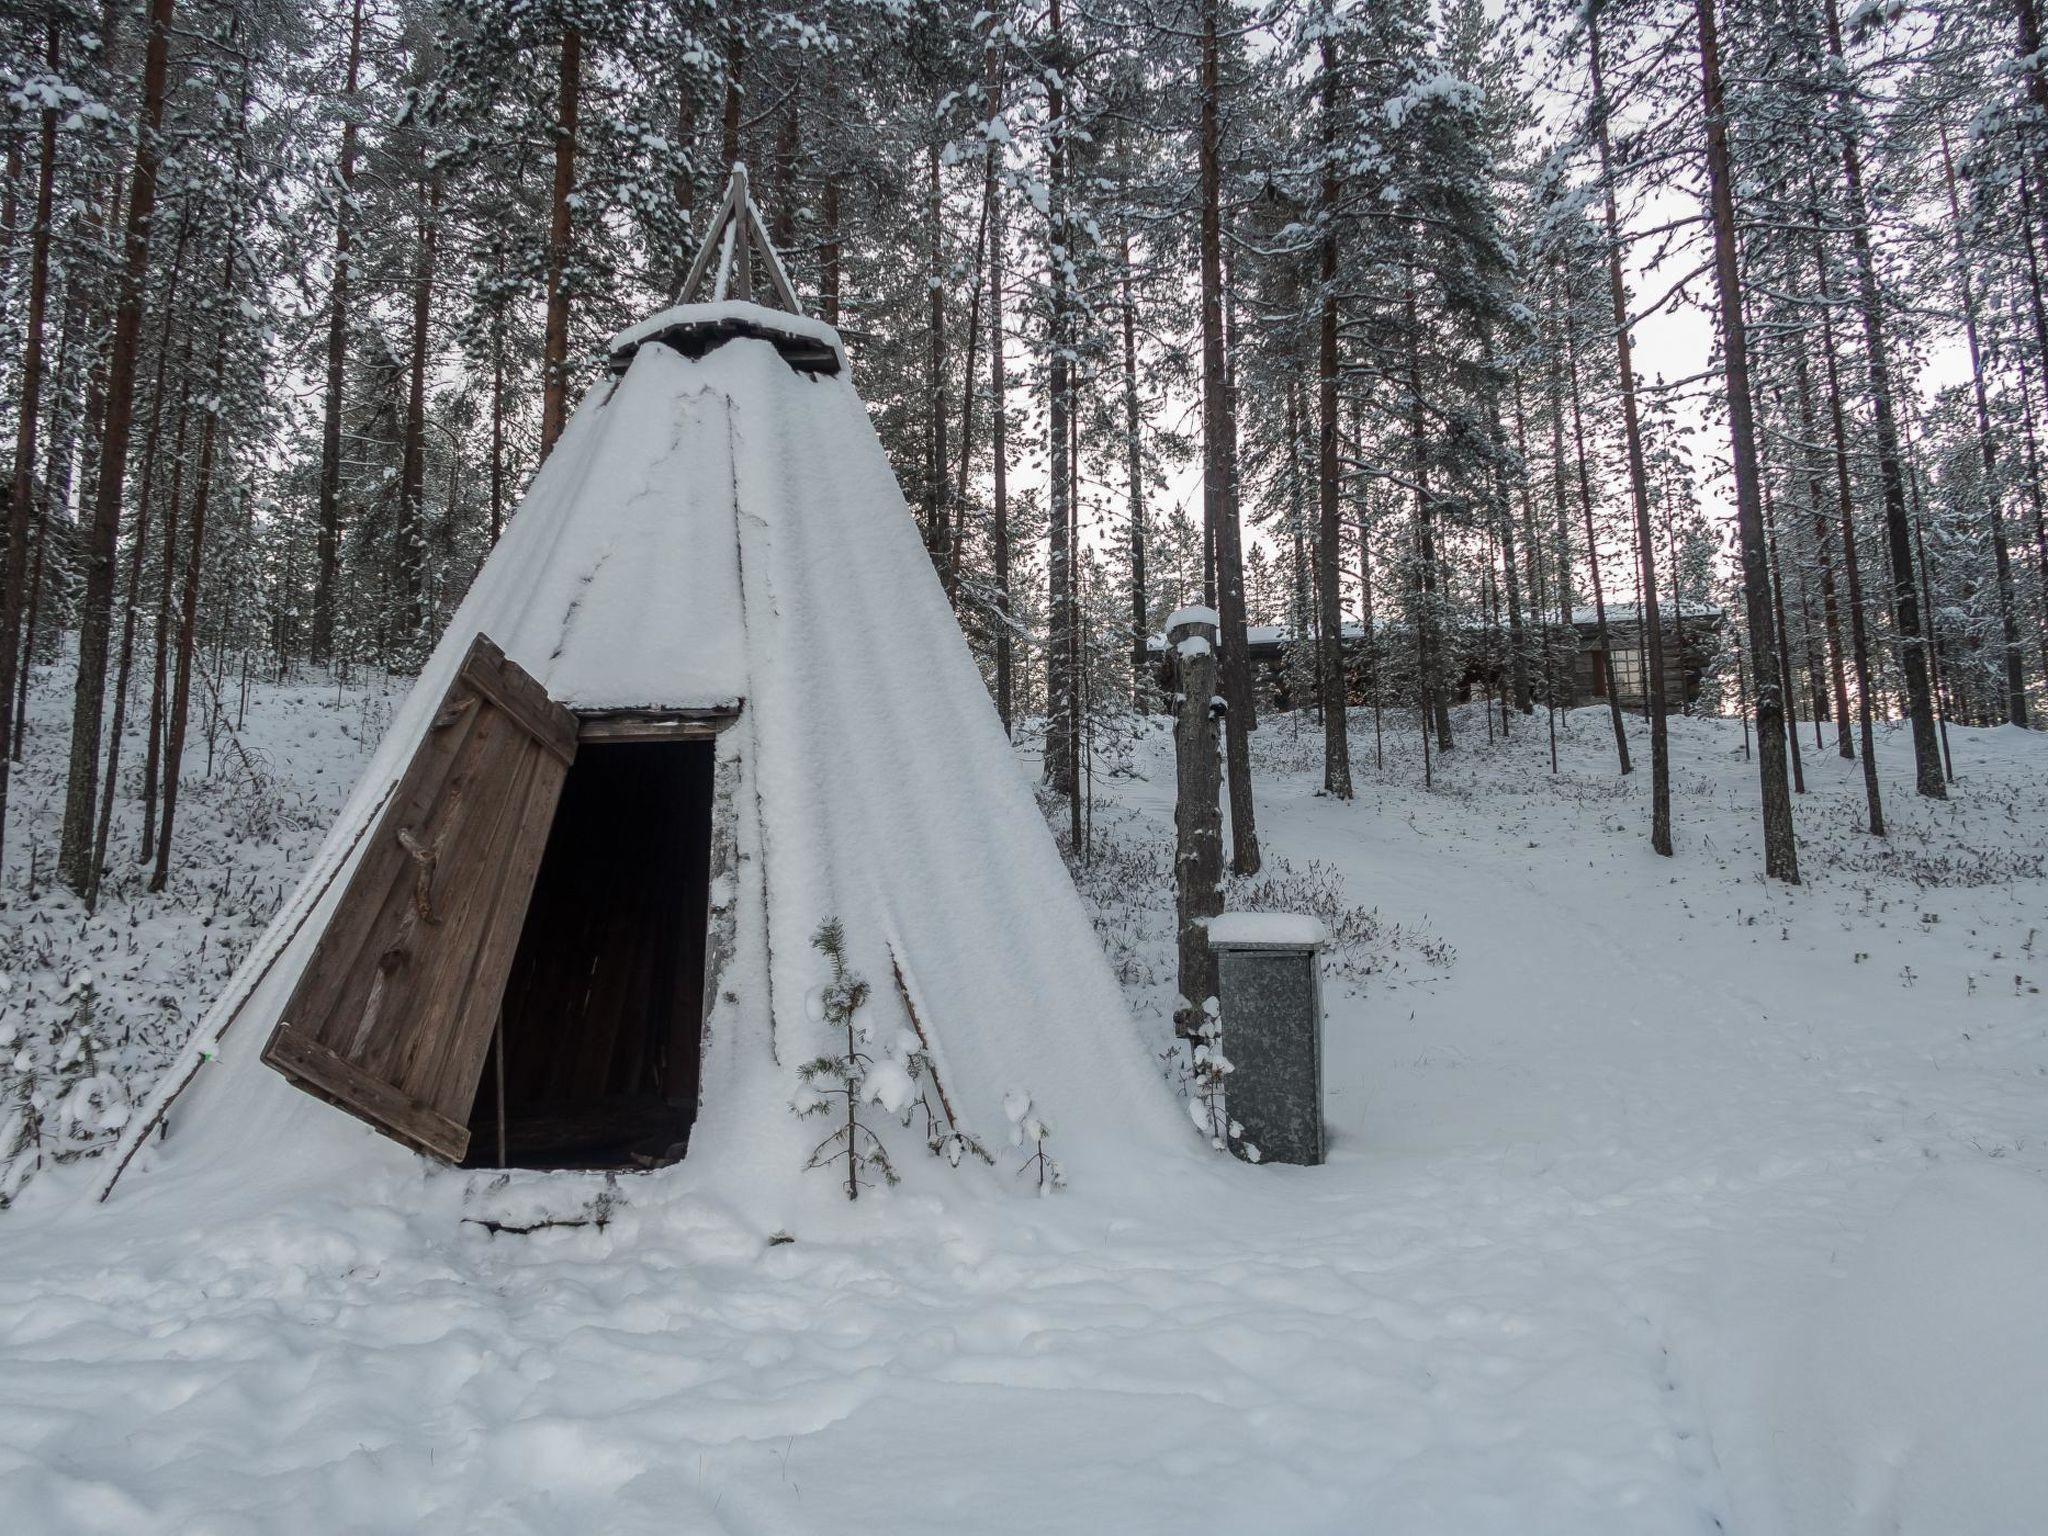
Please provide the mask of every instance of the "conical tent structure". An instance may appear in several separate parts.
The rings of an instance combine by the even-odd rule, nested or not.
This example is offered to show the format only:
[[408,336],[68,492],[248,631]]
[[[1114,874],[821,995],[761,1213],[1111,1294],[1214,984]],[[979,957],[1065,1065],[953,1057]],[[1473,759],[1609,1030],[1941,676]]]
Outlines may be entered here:
[[[866,1048],[878,1059],[922,1055],[930,1110],[995,1151],[1026,1094],[1072,1178],[1093,1178],[1192,1147],[1185,1120],[1145,1050],[999,723],[847,369],[838,334],[799,313],[723,296],[764,268],[764,293],[795,303],[739,172],[683,293],[715,272],[714,302],[673,306],[615,339],[612,376],[584,399],[459,609],[306,877],[134,1123],[113,1167],[231,1168],[244,1183],[406,1167],[413,1151],[474,1166],[590,1167],[665,1160],[705,1184],[833,1183],[803,1164],[828,1126],[793,1114],[801,1064],[835,1047],[818,1001],[830,967],[811,939],[828,919],[843,926],[846,964],[869,982]],[[873,1107],[899,1169],[927,1166],[922,1134]]]

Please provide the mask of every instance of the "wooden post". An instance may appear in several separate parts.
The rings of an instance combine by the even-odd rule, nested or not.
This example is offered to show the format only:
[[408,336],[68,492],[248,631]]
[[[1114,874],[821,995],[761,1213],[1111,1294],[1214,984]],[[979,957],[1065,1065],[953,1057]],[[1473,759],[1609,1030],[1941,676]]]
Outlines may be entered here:
[[1206,921],[1222,911],[1222,847],[1219,797],[1221,774],[1218,748],[1217,657],[1218,616],[1212,608],[1189,608],[1174,614],[1167,625],[1178,698],[1175,737],[1177,773],[1175,883],[1180,999],[1175,1021],[1177,1032],[1191,1038],[1198,1028],[1204,1003],[1215,994],[1215,964]]

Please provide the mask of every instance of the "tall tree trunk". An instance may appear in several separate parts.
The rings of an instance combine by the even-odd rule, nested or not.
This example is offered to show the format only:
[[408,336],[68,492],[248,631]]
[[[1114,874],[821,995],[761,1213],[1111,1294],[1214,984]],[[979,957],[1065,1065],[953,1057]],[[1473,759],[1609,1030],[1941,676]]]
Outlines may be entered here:
[[948,549],[951,521],[945,377],[946,321],[942,260],[942,197],[939,144],[930,146],[927,200],[928,237],[927,286],[927,387],[926,540],[928,552],[952,600],[951,577],[955,569]]
[[740,139],[748,53],[747,20],[749,7],[744,4],[729,10],[725,18],[728,31],[721,119],[721,161],[719,172],[723,178],[741,158]]
[[1997,588],[2004,643],[2004,663],[2007,722],[2023,728],[2027,725],[2027,703],[2014,578],[1997,481],[1995,454],[1979,342],[1976,292],[1970,276],[1969,257],[1945,123],[1939,126],[1939,144],[1957,261],[1957,271],[1984,480],[1983,505],[1993,544]]
[[1226,711],[1224,734],[1230,809],[1233,871],[1255,874],[1261,863],[1251,791],[1248,734],[1256,717],[1248,663],[1242,563],[1235,489],[1235,421],[1227,363],[1224,300],[1222,205],[1220,45],[1222,0],[1202,0],[1199,142],[1204,524],[1213,543],[1214,593],[1221,623],[1219,672]]
[[2030,371],[2022,359],[2019,365],[2023,434],[2026,450],[2027,484],[2034,531],[2037,561],[2039,642],[2044,676],[2048,676],[2048,511],[2044,511],[2043,475],[2032,400]]
[[1152,691],[1148,679],[1149,601],[1146,566],[1147,525],[1136,348],[1136,307],[1133,296],[1131,244],[1127,224],[1121,234],[1121,316],[1123,351],[1123,393],[1130,564],[1130,658],[1135,703],[1142,707]]
[[506,435],[505,426],[505,373],[503,317],[497,316],[492,321],[491,443],[489,478],[490,513],[490,543],[494,548],[503,533],[506,487],[505,464]]
[[1858,696],[1858,709],[1869,832],[1876,837],[1886,835],[1874,748],[1873,717],[1875,709],[1873,670],[1854,519],[1854,500],[1833,319],[1833,301],[1826,245],[1821,232],[1818,204],[1811,206],[1824,364],[1830,416],[1837,501]]
[[[1912,541],[1893,398],[1887,339],[1863,185],[1857,136],[1852,125],[1841,133],[1841,153],[1852,251],[1856,265],[1858,300],[1865,336],[1875,431],[1891,561],[1894,613],[1915,752],[1917,791],[1928,799],[1947,797],[1937,740]],[[1828,40],[1839,80],[1848,78],[1835,0],[1822,0]],[[1852,108],[1845,87],[1838,85],[1836,95],[1845,112]]]
[[1638,619],[1651,732],[1652,786],[1652,848],[1661,855],[1672,855],[1669,758],[1663,633],[1658,603],[1649,492],[1632,359],[1628,294],[1624,278],[1597,10],[1588,13],[1593,109],[1603,191],[1609,289],[1615,329],[1616,362],[1639,558],[1640,596]]
[[1048,435],[1049,507],[1047,685],[1044,766],[1046,783],[1078,807],[1080,790],[1076,766],[1076,745],[1069,733],[1072,631],[1076,619],[1069,602],[1072,580],[1069,435],[1070,391],[1069,248],[1072,237],[1066,218],[1066,132],[1064,93],[1059,72],[1064,65],[1061,0],[1051,0],[1049,12],[1050,44],[1056,64],[1047,74],[1048,202],[1048,275],[1050,291]]
[[[1845,760],[1854,760],[1837,584],[1830,549],[1830,533],[1806,340],[1795,337],[1790,346],[1801,440],[1800,456],[1804,472],[1821,588],[1823,617],[1833,692],[1838,754]],[[1796,305],[1802,300],[1795,263],[1787,263],[1787,292]]]
[[172,610],[177,568],[177,543],[182,503],[190,396],[190,337],[181,346],[177,368],[180,384],[171,457],[171,487],[166,509],[157,608],[153,629],[153,667],[144,774],[144,822],[136,857],[138,864],[153,860],[159,803],[163,739],[167,713]]
[[566,424],[569,314],[568,265],[572,229],[571,202],[575,187],[582,40],[580,29],[571,25],[564,30],[560,47],[553,186],[546,275],[546,314],[543,344],[543,390],[540,455],[544,461]]
[[1796,687],[1783,594],[1783,584],[1769,484],[1765,483],[1762,496],[1770,580],[1776,629],[1778,674],[1786,704],[1783,714],[1783,722],[1795,793],[1804,794],[1803,764],[1796,726]]
[[[1921,497],[1918,472],[1913,460],[1911,440],[1908,436],[1902,444],[1904,451],[1904,467],[1911,504],[1914,550],[1919,575],[1922,612],[1930,617],[1930,638],[1938,640],[1932,633],[1933,605],[1930,570],[1923,540],[1924,510]],[[1947,728],[1948,714],[1942,703],[1944,674],[1940,648],[1937,642],[1929,650],[1932,689],[1946,784],[1956,780]]]
[[132,545],[127,576],[104,780],[93,846],[90,883],[85,897],[88,910],[94,909],[104,873],[132,671],[138,605],[149,530],[165,400],[172,331],[182,264],[190,232],[190,219],[182,216],[162,302],[163,318],[159,336]]
[[1214,702],[1217,688],[1216,628],[1204,619],[1175,625],[1168,638],[1179,694],[1175,736],[1177,778],[1175,812],[1176,838],[1175,878],[1179,1000],[1174,1011],[1177,1033],[1195,1036],[1216,988],[1216,964],[1206,922],[1222,910],[1222,871],[1217,724]]
[[425,446],[425,383],[431,335],[432,296],[438,250],[442,180],[440,170],[426,167],[426,150],[422,147],[422,201],[412,296],[412,329],[407,398],[403,430],[397,529],[398,563],[402,581],[400,623],[405,635],[409,661],[418,659],[410,654],[426,639],[426,530],[424,500]]
[[836,170],[828,167],[825,172],[821,201],[821,226],[819,250],[819,275],[820,313],[826,324],[836,327],[840,323],[841,303],[841,235],[840,184]]
[[[1447,681],[1441,674],[1443,633],[1438,614],[1439,586],[1434,497],[1429,473],[1427,424],[1420,363],[1421,335],[1418,315],[1416,270],[1412,259],[1407,263],[1404,290],[1409,447],[1415,491],[1415,550],[1418,560],[1414,586],[1418,601],[1416,641],[1425,731],[1433,724],[1441,751],[1453,750],[1446,697]],[[1425,782],[1429,781],[1428,759],[1425,755]]]
[[[1010,537],[1007,480],[1007,382],[1003,309],[1005,273],[1005,221],[1000,196],[991,205],[989,305],[989,345],[991,402],[992,560],[994,570],[996,703],[1007,736],[1014,722],[1014,674],[1010,576]],[[988,51],[990,79],[998,78],[997,50],[992,44]]]
[[[1495,529],[1501,548],[1508,621],[1510,682],[1515,708],[1525,715],[1533,713],[1532,685],[1528,665],[1528,641],[1524,622],[1522,588],[1518,565],[1513,511],[1507,484],[1509,468],[1507,443],[1500,402],[1500,386],[1496,375],[1486,385],[1487,426],[1493,461],[1490,475]],[[1491,366],[1495,363],[1491,325],[1482,329],[1481,344]],[[1519,470],[1523,497],[1529,496],[1525,460]]]
[[1764,659],[1774,651],[1775,635],[1771,608],[1740,273],[1726,107],[1720,67],[1714,0],[1696,0],[1715,274],[1723,347],[1723,366],[1745,596],[1757,682],[1758,744],[1766,874],[1794,884],[1799,878],[1784,742],[1782,689],[1767,680]]
[[1235,874],[1257,873],[1262,861],[1256,830],[1249,748],[1250,733],[1257,727],[1259,701],[1249,657],[1242,532],[1238,392],[1238,326],[1232,261],[1227,251],[1223,265],[1225,354],[1223,451],[1226,493],[1215,549],[1218,612],[1221,620],[1222,651],[1219,660],[1220,689],[1226,706],[1223,728],[1226,785],[1230,810],[1231,868]]
[[[19,385],[14,463],[7,516],[7,547],[4,588],[0,588],[0,847],[3,851],[9,772],[16,732],[15,702],[18,677],[27,673],[21,625],[26,595],[31,508],[36,496],[35,474],[38,416],[42,386],[44,333],[48,298],[58,120],[54,106],[40,114],[34,224],[31,236],[26,322]],[[53,19],[47,30],[45,63],[53,75],[60,65],[60,28]]]
[[[207,519],[215,469],[218,411],[211,400],[203,412],[179,618],[175,680],[171,694],[163,764],[162,811],[149,890],[160,893],[167,885],[185,741],[188,727],[192,672],[195,661],[195,648]],[[223,367],[225,326],[217,333],[209,380],[217,390]],[[223,281],[223,292],[233,291],[232,239],[228,269]]]
[[1319,386],[1319,532],[1317,552],[1318,607],[1321,628],[1319,678],[1325,729],[1324,792],[1340,799],[1353,798],[1349,755],[1347,697],[1342,652],[1341,481],[1339,443],[1339,327],[1337,214],[1342,185],[1337,157],[1338,63],[1335,41],[1326,30],[1320,44],[1322,84],[1321,119],[1322,178],[1321,187]]
[[1594,522],[1589,465],[1582,420],[1580,380],[1576,357],[1575,326],[1571,313],[1569,294],[1564,296],[1565,309],[1564,330],[1579,502],[1587,547],[1589,576],[1594,602],[1597,642],[1607,674],[1607,700],[1612,728],[1616,743],[1619,771],[1624,777],[1632,771],[1620,699],[1620,691],[1613,664],[1614,654],[1606,612],[1598,546]]
[[[1569,525],[1569,472],[1564,443],[1565,402],[1563,325],[1557,322],[1549,347],[1548,386],[1551,433],[1551,474],[1555,521],[1553,540],[1554,589],[1558,616],[1558,640],[1570,650],[1562,659],[1563,679],[1552,679],[1556,706],[1567,709],[1578,700],[1577,662],[1582,649],[1576,627]],[[1563,304],[1562,281],[1558,277],[1555,304]]]
[[982,311],[988,277],[988,242],[991,205],[995,196],[994,164],[991,158],[985,165],[980,213],[975,238],[975,268],[965,329],[966,352],[962,375],[959,443],[953,455],[954,470],[950,492],[952,519],[948,542],[947,589],[957,593],[967,544],[968,483],[974,454],[975,406],[980,390],[978,371]]
[[363,0],[353,0],[342,110],[344,115],[336,172],[337,203],[334,266],[329,298],[321,461],[318,486],[318,529],[311,646],[315,660],[326,662],[333,652],[335,588],[339,568],[341,453],[344,383],[347,348],[354,177],[358,127],[356,117],[363,24]]
[[[2048,139],[2041,131],[2041,122],[2048,119],[2048,72],[2044,72],[2044,43],[2037,0],[2013,0],[2020,45],[2018,62],[2035,120],[2029,139],[2031,148],[2021,172],[2022,211],[2029,247],[2033,242],[2033,224],[2036,216],[2042,220],[2042,236],[2048,239],[2048,206],[2033,209],[2027,184],[2048,185]],[[2048,334],[2036,333],[2043,349],[2041,365],[2048,369]],[[2034,289],[2037,310],[2040,303],[2040,283],[2036,272]]]
[[114,575],[115,545],[121,520],[153,215],[156,196],[174,0],[150,0],[142,81],[143,104],[138,129],[114,329],[110,346],[104,422],[92,522],[86,544],[86,575],[79,615],[78,670],[60,857],[60,875],[70,888],[83,894],[89,884]]

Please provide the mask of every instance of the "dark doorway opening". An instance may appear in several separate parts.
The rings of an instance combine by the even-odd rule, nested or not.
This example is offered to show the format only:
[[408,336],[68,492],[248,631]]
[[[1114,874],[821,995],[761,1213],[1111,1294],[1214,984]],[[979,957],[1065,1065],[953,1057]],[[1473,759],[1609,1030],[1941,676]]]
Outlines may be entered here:
[[714,752],[711,740],[583,741],[568,772],[509,974],[501,1017],[471,1113],[468,1166],[561,1169],[659,1166],[684,1154],[698,1102]]

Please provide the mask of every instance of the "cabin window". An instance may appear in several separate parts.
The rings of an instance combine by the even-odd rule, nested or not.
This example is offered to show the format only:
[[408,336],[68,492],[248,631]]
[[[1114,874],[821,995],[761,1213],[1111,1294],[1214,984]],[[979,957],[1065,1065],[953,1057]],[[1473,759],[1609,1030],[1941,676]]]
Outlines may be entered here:
[[1611,652],[1610,665],[1612,686],[1620,699],[1642,699],[1645,693],[1644,654],[1640,649],[1620,648]]
[[710,739],[593,739],[587,722],[552,824],[508,977],[500,1016],[474,1101],[466,1166],[563,1169],[650,1167],[674,1161],[686,1150],[698,1103],[715,747]]

